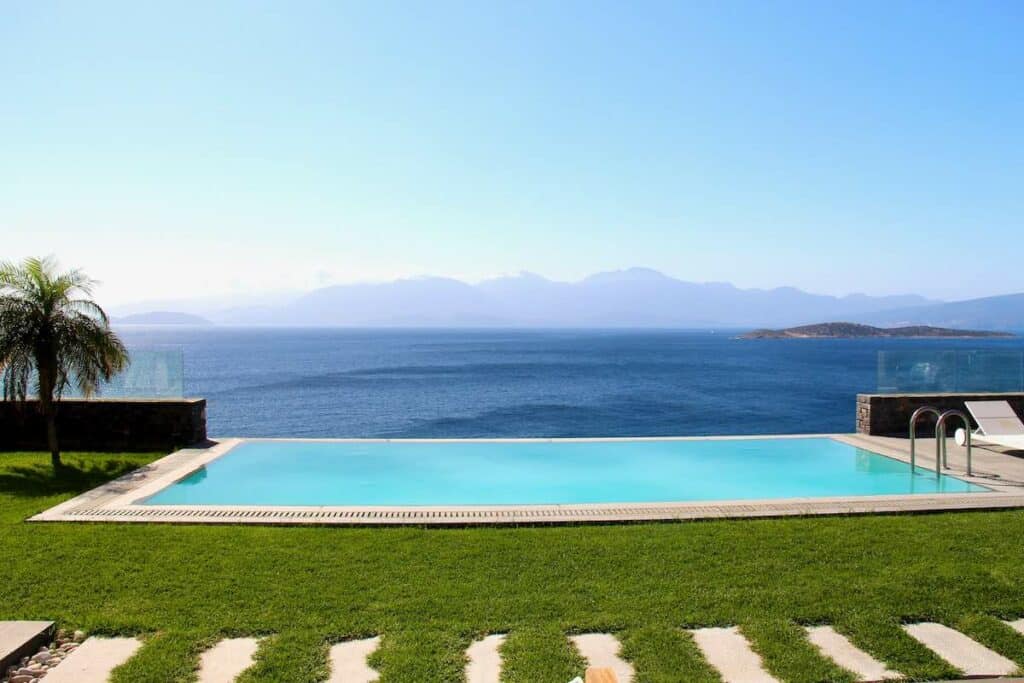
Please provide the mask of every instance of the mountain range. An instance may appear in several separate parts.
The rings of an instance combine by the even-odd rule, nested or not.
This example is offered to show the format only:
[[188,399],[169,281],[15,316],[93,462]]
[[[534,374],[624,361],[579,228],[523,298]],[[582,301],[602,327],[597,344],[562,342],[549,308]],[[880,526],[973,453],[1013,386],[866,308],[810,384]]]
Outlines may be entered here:
[[[385,283],[335,285],[303,293],[250,297],[233,307],[229,299],[178,301],[174,305],[187,315],[199,315],[215,323],[241,325],[463,327],[512,326],[527,327],[734,327],[789,326],[839,319],[881,325],[921,324],[992,329],[1024,329],[1024,294],[946,303],[911,295],[871,297],[860,293],[841,297],[812,294],[789,286],[772,289],[741,289],[727,283],[697,283],[680,280],[646,268],[631,269],[599,273],[576,282],[559,282],[528,273],[471,284],[443,277],[408,278]],[[125,314],[147,313],[144,303],[123,309]]]
[[[598,273],[576,282],[553,281],[530,273],[492,279],[475,284],[442,277],[417,277],[384,283],[334,285],[303,293],[250,296],[236,306],[230,299],[175,301],[175,311],[198,316],[218,324],[243,325],[462,327],[514,326],[519,327],[686,327],[690,328],[791,326],[838,320],[880,325],[923,325],[985,329],[1024,329],[1024,293],[947,303],[915,295],[879,296],[856,294],[839,297],[814,294],[790,287],[771,289],[741,289],[727,283],[697,283],[680,280],[650,269],[632,268],[624,270]],[[153,312],[144,303],[119,309],[121,315]],[[160,320],[175,320],[167,313],[161,313]],[[159,302],[167,312],[167,302]]]
[[976,328],[994,330],[1024,330],[1024,293],[1018,293],[952,302],[931,304],[906,308],[895,308],[873,313],[865,321],[880,325],[890,326],[914,324],[940,326],[961,329]]
[[192,326],[203,325],[211,325],[212,322],[200,316],[188,313],[165,311],[153,311],[126,315],[112,319],[113,324],[130,325],[188,325]]

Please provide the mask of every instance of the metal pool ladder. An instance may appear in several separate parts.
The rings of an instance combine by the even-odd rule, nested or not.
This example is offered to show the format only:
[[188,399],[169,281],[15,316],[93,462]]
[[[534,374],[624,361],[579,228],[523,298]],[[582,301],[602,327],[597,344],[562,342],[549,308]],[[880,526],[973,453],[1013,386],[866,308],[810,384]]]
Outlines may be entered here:
[[914,411],[910,419],[909,429],[910,443],[910,460],[912,475],[916,470],[916,431],[917,423],[922,415],[931,414],[936,417],[935,435],[936,445],[936,463],[935,468],[936,478],[940,476],[942,467],[948,468],[948,462],[946,440],[946,421],[951,418],[959,418],[963,421],[967,435],[966,440],[967,476],[972,476],[972,465],[971,426],[969,420],[965,414],[958,410],[949,410],[942,412],[932,406],[923,406]]
[[[910,460],[912,476],[916,471],[916,428],[918,420],[922,415],[930,413],[934,415],[937,420],[941,418],[941,414],[939,410],[930,406],[923,406],[914,411],[910,419],[909,429],[910,443]],[[940,462],[938,441],[936,441],[936,477],[940,476]],[[936,440],[938,433],[938,425],[936,428]]]
[[966,434],[966,472],[967,476],[972,476],[972,459],[971,426],[969,419],[962,411],[952,409],[946,411],[939,416],[936,426],[937,454],[938,459],[938,448],[941,444],[941,458],[943,467],[948,468],[946,436],[946,420],[950,418],[957,418],[961,419],[964,425],[964,430]]

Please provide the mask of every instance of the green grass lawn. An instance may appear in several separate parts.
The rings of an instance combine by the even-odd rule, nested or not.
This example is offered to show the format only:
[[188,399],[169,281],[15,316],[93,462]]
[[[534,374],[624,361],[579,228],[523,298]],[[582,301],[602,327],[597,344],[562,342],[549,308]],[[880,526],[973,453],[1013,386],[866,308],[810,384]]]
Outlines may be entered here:
[[95,633],[142,635],[147,641],[140,654],[117,672],[119,681],[163,683],[193,679],[198,652],[222,635],[268,635],[247,681],[318,681],[326,675],[326,645],[339,639],[384,634],[374,661],[386,683],[461,681],[464,648],[481,633],[507,632],[505,680],[517,683],[565,683],[580,671],[580,659],[563,634],[590,631],[616,631],[642,683],[715,681],[682,627],[738,624],[778,678],[788,681],[850,680],[804,640],[799,624],[830,623],[893,668],[923,679],[957,674],[900,630],[900,622],[927,619],[952,625],[1023,665],[1024,639],[998,620],[1024,615],[1024,512],[975,513],[602,526],[441,529],[73,524],[28,524],[24,518],[153,459],[156,455],[68,454],[69,474],[55,480],[44,454],[0,453],[0,619],[50,619]]

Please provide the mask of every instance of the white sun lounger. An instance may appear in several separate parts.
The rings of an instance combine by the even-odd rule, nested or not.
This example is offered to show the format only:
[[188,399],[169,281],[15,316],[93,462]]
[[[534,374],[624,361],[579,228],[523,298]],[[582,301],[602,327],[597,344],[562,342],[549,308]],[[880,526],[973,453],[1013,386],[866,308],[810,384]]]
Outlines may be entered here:
[[[1024,450],[1024,424],[1006,400],[999,401],[966,401],[965,406],[979,427],[971,434],[972,442],[998,446],[1013,450]],[[961,429],[957,429],[956,442],[962,446],[966,436]]]

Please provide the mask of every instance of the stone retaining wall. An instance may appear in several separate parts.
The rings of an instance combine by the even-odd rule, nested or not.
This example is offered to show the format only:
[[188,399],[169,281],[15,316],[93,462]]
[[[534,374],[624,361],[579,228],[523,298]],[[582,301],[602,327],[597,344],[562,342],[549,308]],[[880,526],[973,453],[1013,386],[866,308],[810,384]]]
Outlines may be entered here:
[[[933,406],[941,411],[956,409],[965,412],[964,401],[1006,400],[1020,416],[1024,416],[1024,393],[984,393],[970,394],[940,393],[938,394],[857,394],[856,428],[859,433],[884,436],[907,436],[910,417],[917,408],[924,406]],[[931,434],[935,419],[931,416],[922,416],[919,425],[919,434]],[[954,427],[962,426],[957,422]]]
[[[111,451],[163,450],[192,445],[206,441],[206,399],[96,399],[92,400],[66,399],[59,403],[57,422],[61,449]],[[20,402],[0,401],[0,450],[43,450],[47,448],[45,423],[36,401]]]

